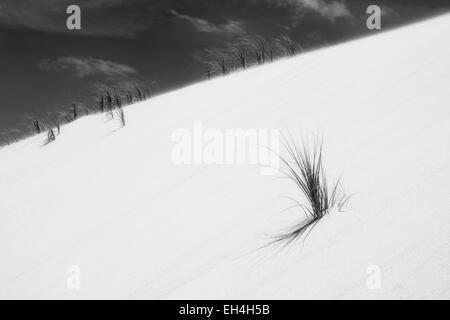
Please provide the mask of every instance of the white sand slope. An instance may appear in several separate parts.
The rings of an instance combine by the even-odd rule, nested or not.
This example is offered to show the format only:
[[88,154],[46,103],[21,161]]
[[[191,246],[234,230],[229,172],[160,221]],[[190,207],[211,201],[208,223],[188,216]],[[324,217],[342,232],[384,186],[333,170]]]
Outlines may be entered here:
[[[65,126],[56,141],[43,147],[44,136],[35,136],[0,150],[0,298],[251,298],[277,299],[282,298],[450,298],[450,40],[450,14],[417,24],[198,84],[129,107],[125,110],[127,125],[121,129],[116,121],[107,122],[104,115],[88,116]],[[331,215],[321,221],[306,240],[277,253],[265,250],[252,251],[268,241],[264,234],[275,232],[294,218],[303,218],[299,210],[278,213],[292,204],[282,196],[298,197],[298,190],[287,180],[261,174],[255,165],[176,165],[171,161],[172,133],[178,128],[191,129],[197,119],[207,128],[277,128],[297,134],[322,133],[324,141],[324,160],[330,179],[340,175],[347,192],[355,193],[346,212]],[[80,266],[81,289],[67,289],[67,268],[72,265]],[[381,281],[379,290],[367,285],[374,277]]]

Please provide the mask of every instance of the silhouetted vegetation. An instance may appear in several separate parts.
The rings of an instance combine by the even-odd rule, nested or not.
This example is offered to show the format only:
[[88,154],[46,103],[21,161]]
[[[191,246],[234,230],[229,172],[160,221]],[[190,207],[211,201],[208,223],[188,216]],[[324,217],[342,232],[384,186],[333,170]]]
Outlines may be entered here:
[[35,119],[33,121],[33,126],[36,134],[40,134],[41,132],[41,126],[39,122],[39,120]]
[[227,43],[223,48],[208,48],[198,53],[194,56],[204,75],[207,79],[211,79],[215,75],[227,75],[231,70],[246,69],[252,65],[259,65],[274,61],[277,57],[288,56],[293,56],[303,51],[302,47],[293,40],[287,35],[283,35],[273,39],[268,40],[261,36],[257,35],[253,36],[245,36],[241,37],[235,41]]
[[53,129],[49,129],[47,132],[47,139],[45,143],[46,144],[48,144],[54,141],[55,141],[56,137],[54,132]]
[[282,35],[276,39],[276,42],[279,49],[287,56],[292,56],[296,55],[299,51],[303,51],[302,47],[291,39],[288,35]]
[[[23,121],[23,126],[28,128],[29,132],[38,135],[45,133],[45,139],[44,146],[56,140],[58,136],[62,133],[62,125],[71,123],[83,116],[98,112],[105,114],[111,119],[117,118],[123,128],[126,124],[124,107],[128,105],[148,99],[151,96],[150,89],[135,82],[125,82],[115,87],[103,85],[96,85],[96,93],[92,100],[87,102],[72,102],[69,107],[62,108],[58,111],[43,113],[35,111],[30,115],[24,117]],[[27,136],[26,132],[16,129],[0,131],[0,146],[9,145]]]

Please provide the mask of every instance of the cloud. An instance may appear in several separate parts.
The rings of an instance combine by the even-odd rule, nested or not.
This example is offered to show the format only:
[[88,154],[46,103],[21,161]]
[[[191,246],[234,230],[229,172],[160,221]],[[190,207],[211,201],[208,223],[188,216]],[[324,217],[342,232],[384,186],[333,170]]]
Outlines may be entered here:
[[75,76],[79,78],[83,78],[89,76],[102,75],[113,78],[127,77],[139,73],[133,67],[115,62],[89,57],[82,57],[69,56],[57,58],[56,60],[51,61],[47,59],[42,60],[38,63],[38,67],[43,71],[59,73],[67,73]]
[[391,8],[386,6],[387,5],[383,5],[381,8],[381,12],[382,16],[389,18],[399,18],[400,16],[400,14],[395,10]]
[[237,34],[244,33],[244,28],[242,22],[231,20],[224,24],[214,24],[203,19],[197,17],[193,17],[188,15],[182,14],[172,9],[171,8],[168,12],[172,15],[178,19],[186,22],[192,25],[197,31],[207,33],[220,33]]
[[305,5],[305,7],[318,12],[324,17],[332,21],[338,18],[350,17],[351,14],[344,1],[334,1],[326,2],[323,0],[296,0]]
[[[291,7],[295,9],[297,13],[302,12],[306,9],[319,13],[323,17],[333,22],[338,18],[344,18],[352,16],[344,0],[330,0],[332,1],[324,0],[263,0],[272,4],[276,6],[287,7]],[[260,2],[261,0],[255,0]]]

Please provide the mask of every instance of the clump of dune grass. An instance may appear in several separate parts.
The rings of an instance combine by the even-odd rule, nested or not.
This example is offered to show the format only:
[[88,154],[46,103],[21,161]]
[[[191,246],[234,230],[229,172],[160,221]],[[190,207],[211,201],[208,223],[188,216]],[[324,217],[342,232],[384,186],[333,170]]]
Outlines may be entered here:
[[117,101],[117,106],[115,110],[115,112],[119,119],[122,128],[126,126],[125,116],[124,112],[123,107],[120,101],[118,103]]
[[296,203],[291,208],[299,208],[304,215],[304,218],[294,225],[283,230],[280,234],[273,236],[270,244],[282,244],[287,245],[292,243],[303,236],[306,238],[309,233],[324,216],[330,213],[331,209],[336,208],[340,213],[348,202],[351,197],[346,195],[341,187],[339,178],[334,184],[329,184],[326,175],[323,165],[323,142],[316,137],[311,145],[308,140],[302,139],[302,146],[297,145],[292,138],[288,139],[283,136],[283,140],[288,156],[286,157],[280,157],[281,161],[285,168],[282,169],[282,174],[296,185],[301,201],[291,197],[288,198]]
[[47,138],[44,144],[46,145],[51,143],[52,142],[56,140],[56,136],[54,130],[55,129],[49,129],[47,132]]

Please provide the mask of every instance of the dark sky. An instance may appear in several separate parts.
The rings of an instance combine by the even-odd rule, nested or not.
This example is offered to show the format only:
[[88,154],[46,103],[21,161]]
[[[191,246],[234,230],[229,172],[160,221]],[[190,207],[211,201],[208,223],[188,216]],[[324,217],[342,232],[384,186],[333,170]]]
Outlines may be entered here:
[[[127,81],[138,81],[153,87],[156,92],[163,92],[201,79],[202,75],[193,57],[204,48],[218,48],[245,35],[259,35],[269,38],[285,33],[308,49],[312,49],[325,43],[332,44],[375,32],[366,29],[366,7],[371,4],[376,4],[383,8],[382,31],[431,16],[448,11],[450,7],[450,0],[389,0],[384,1],[360,0],[125,0],[0,0],[0,135],[15,129],[23,130],[27,123],[27,115],[40,114],[57,109],[65,108],[75,101],[89,102],[96,84],[101,83],[113,85]],[[66,7],[72,4],[80,6],[82,14],[82,30],[69,31],[66,27]]]

